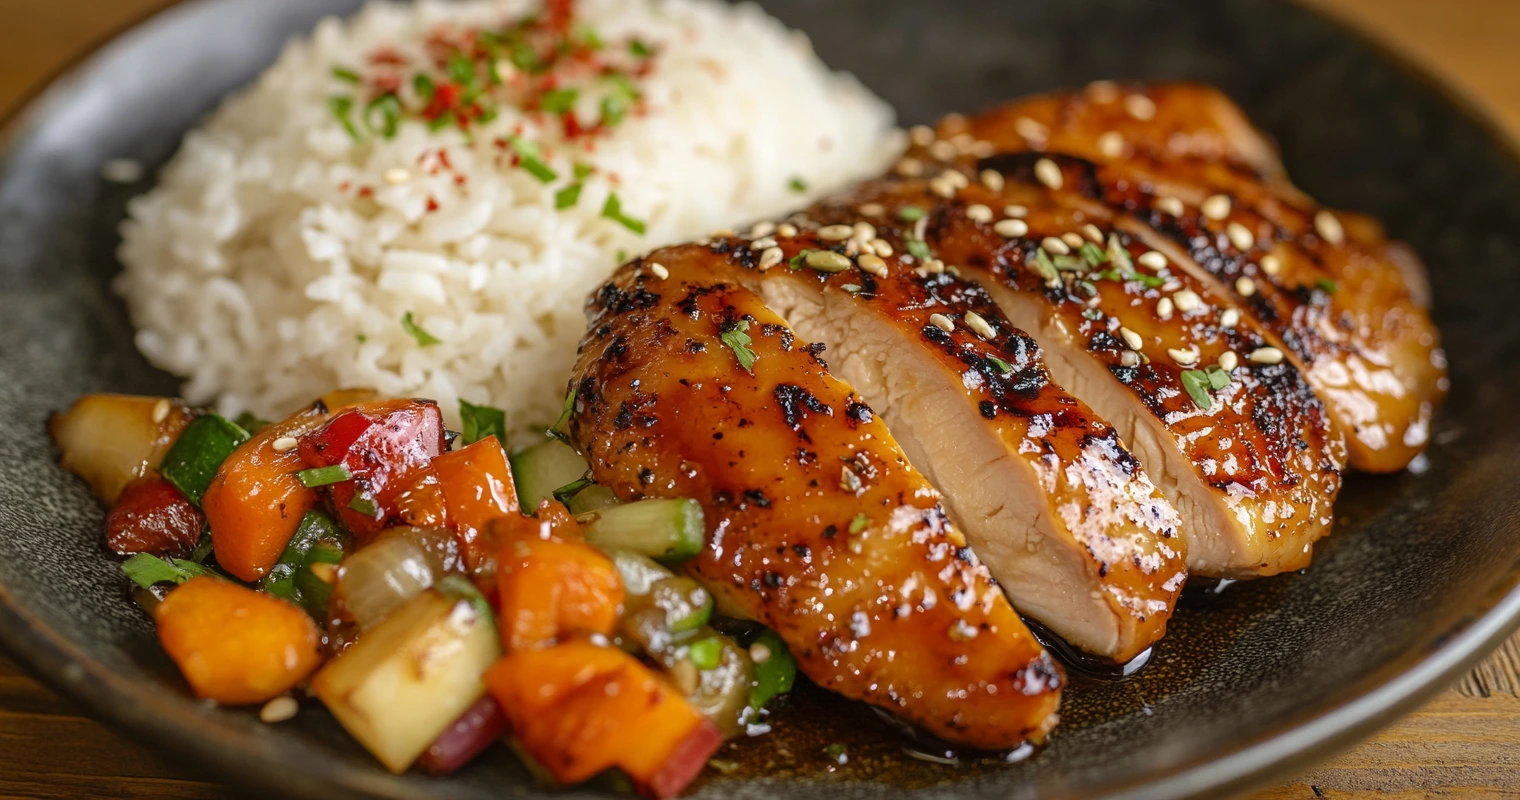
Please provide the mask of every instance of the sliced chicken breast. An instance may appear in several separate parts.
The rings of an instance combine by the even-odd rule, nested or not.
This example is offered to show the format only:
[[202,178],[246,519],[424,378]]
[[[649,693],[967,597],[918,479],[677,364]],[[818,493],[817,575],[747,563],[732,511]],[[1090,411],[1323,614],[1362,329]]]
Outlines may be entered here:
[[731,246],[670,248],[625,266],[595,294],[572,385],[576,397],[568,429],[598,479],[624,499],[681,496],[701,501],[709,531],[707,547],[686,566],[713,593],[726,613],[764,622],[784,637],[804,673],[821,686],[884,708],[952,743],[997,750],[1040,738],[1054,724],[1063,680],[1060,669],[1028,630],[942,510],[940,495],[908,462],[891,435],[850,387],[831,375],[814,347],[805,346],[757,294],[714,275],[713,266],[735,256]]
[[[1055,194],[1066,206],[1115,223],[1242,306],[1302,371],[1347,437],[1351,466],[1377,473],[1401,469],[1428,444],[1430,419],[1448,387],[1438,333],[1425,310],[1429,295],[1422,265],[1407,247],[1386,241],[1379,226],[1368,218],[1321,207],[1289,184],[1275,160],[1259,157],[1266,140],[1249,127],[1242,113],[1216,91],[1193,85],[1130,87],[1113,99],[1090,91],[1021,101],[956,124],[961,132],[1003,150],[1030,150],[1023,155],[996,155],[979,166],[1029,178],[1045,147],[1057,152],[1048,159],[1081,180],[1067,181]],[[1067,152],[1092,161],[1065,158]],[[1136,119],[1137,107],[1150,118]]]

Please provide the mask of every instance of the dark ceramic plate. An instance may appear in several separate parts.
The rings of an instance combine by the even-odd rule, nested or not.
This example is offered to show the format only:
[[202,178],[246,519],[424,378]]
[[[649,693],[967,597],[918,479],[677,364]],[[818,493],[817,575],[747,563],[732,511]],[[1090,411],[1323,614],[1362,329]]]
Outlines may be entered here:
[[[772,11],[812,34],[825,61],[854,71],[912,122],[1101,77],[1188,78],[1220,84],[1277,138],[1295,179],[1329,204],[1373,212],[1427,259],[1435,286],[1435,312],[1451,352],[1452,400],[1436,421],[1435,445],[1413,473],[1351,477],[1339,503],[1336,530],[1306,572],[1190,597],[1147,670],[1126,682],[1075,681],[1050,746],[1022,763],[941,765],[908,758],[872,714],[814,690],[801,690],[780,714],[777,733],[737,745],[723,757],[748,765],[736,775],[708,774],[696,790],[705,797],[843,797],[923,794],[947,797],[1216,794],[1280,778],[1348,744],[1441,688],[1513,629],[1520,618],[1520,592],[1513,590],[1520,560],[1520,402],[1520,167],[1511,151],[1461,107],[1357,38],[1299,9],[1264,0],[976,2],[954,3],[775,0]],[[0,171],[0,428],[0,638],[17,658],[107,720],[206,767],[212,776],[306,797],[481,798],[533,794],[522,770],[502,751],[446,781],[386,774],[319,709],[277,727],[264,726],[249,712],[210,709],[190,699],[97,534],[101,511],[81,485],[58,468],[42,420],[86,391],[173,393],[175,380],[150,368],[134,350],[122,305],[109,290],[118,222],[127,199],[147,187],[104,184],[98,176],[106,158],[128,157],[159,166],[195,121],[272,60],[285,37],[310,27],[321,13],[351,11],[350,0],[208,0],[178,7],[121,37],[48,90],[15,125]],[[850,762],[830,771],[823,747],[848,742]]]

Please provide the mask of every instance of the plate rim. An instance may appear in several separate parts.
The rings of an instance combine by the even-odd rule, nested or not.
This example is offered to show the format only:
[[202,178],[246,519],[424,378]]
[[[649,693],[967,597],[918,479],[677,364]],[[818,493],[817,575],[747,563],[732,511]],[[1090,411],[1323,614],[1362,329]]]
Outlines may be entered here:
[[[1097,785],[1074,782],[1055,789],[1053,796],[1141,799],[1236,796],[1290,774],[1296,776],[1336,756],[1452,684],[1520,628],[1520,563],[1517,559],[1470,611],[1452,622],[1436,644],[1345,687],[1349,695],[1339,702],[1311,709],[1223,749],[1192,758],[1172,768]],[[161,702],[164,697],[183,700],[178,691],[121,677],[38,619],[0,583],[0,648],[44,685],[77,704],[121,735],[146,734],[144,745],[160,755],[193,755],[198,763],[174,765],[214,782],[272,789],[316,800],[331,800],[334,788],[354,796],[416,800],[427,796],[426,784],[401,783],[343,762],[311,757],[313,752],[287,746],[282,735],[228,738],[221,727],[192,712],[193,704]],[[134,34],[180,14],[194,13],[228,0],[178,0],[128,20],[82,48],[22,95],[0,119],[0,174],[11,163],[16,144],[68,95],[106,51]],[[1520,136],[1507,130],[1487,106],[1455,82],[1334,13],[1301,0],[1279,0],[1370,49],[1381,60],[1435,93],[1447,106],[1478,127],[1506,158],[1520,167]],[[555,795],[569,797],[582,794],[573,790]]]

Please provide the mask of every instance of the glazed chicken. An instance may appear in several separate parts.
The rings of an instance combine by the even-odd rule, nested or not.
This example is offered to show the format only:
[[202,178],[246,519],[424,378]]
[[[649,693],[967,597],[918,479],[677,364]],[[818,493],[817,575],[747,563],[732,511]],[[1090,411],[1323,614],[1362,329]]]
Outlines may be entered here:
[[996,750],[1041,737],[1054,722],[1063,680],[1061,670],[1026,628],[942,509],[940,495],[908,462],[887,429],[851,388],[831,375],[817,349],[801,343],[754,291],[714,276],[711,265],[733,255],[690,246],[661,251],[624,267],[593,296],[590,330],[576,368],[570,434],[586,454],[596,480],[626,499],[666,496],[693,497],[702,504],[709,531],[708,545],[685,565],[717,599],[720,611],[768,624],[786,641],[803,672],[821,686],[875,704],[951,742]]
[[[1080,175],[1051,193],[1055,203],[1122,228],[1252,314],[1268,337],[1302,372],[1345,435],[1352,467],[1377,472],[1401,470],[1427,444],[1430,417],[1446,393],[1445,358],[1425,308],[1429,301],[1423,268],[1408,247],[1387,241],[1378,225],[1364,216],[1323,208],[1290,184],[1272,148],[1234,104],[1214,89],[1190,85],[1120,87],[1102,82],[1080,92],[1029,98],[965,120],[951,120],[940,130],[943,136],[968,135],[1004,153],[1049,151],[1078,157],[1064,164]],[[1029,158],[994,156],[984,167],[1031,165]]]

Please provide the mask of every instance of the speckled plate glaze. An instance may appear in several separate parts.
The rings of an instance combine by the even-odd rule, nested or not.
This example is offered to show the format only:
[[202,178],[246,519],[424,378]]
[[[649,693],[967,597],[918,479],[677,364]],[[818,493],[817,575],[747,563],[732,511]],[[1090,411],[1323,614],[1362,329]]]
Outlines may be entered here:
[[[805,688],[779,714],[776,733],[729,747],[722,757],[747,765],[732,775],[709,771],[694,790],[700,797],[1015,797],[1220,795],[1286,776],[1354,741],[1449,683],[1520,622],[1520,394],[1520,160],[1466,108],[1358,38],[1298,8],[1264,0],[1089,0],[922,2],[773,0],[767,7],[810,34],[825,61],[855,72],[912,123],[1032,92],[1108,77],[1190,78],[1222,85],[1277,139],[1299,184],[1332,205],[1371,211],[1425,256],[1435,285],[1435,312],[1451,353],[1452,399],[1437,420],[1433,447],[1414,473],[1351,477],[1339,503],[1336,529],[1306,572],[1190,597],[1146,670],[1123,683],[1075,679],[1058,729],[1046,749],[1016,764],[934,764],[901,755],[897,739],[869,711]],[[0,441],[0,639],[15,657],[103,718],[206,769],[209,776],[302,797],[491,798],[539,794],[510,756],[499,750],[448,781],[387,774],[314,706],[289,723],[264,727],[251,712],[210,709],[190,699],[98,536],[101,511],[81,484],[59,469],[42,425],[47,414],[89,391],[173,393],[175,380],[150,368],[134,350],[124,308],[109,289],[123,204],[148,186],[103,184],[100,165],[115,156],[160,166],[194,122],[273,59],[283,40],[325,14],[352,11],[353,0],[204,0],[175,8],[117,39],[48,89],[12,125],[0,169]],[[830,742],[849,743],[850,763],[832,769],[822,749]]]

